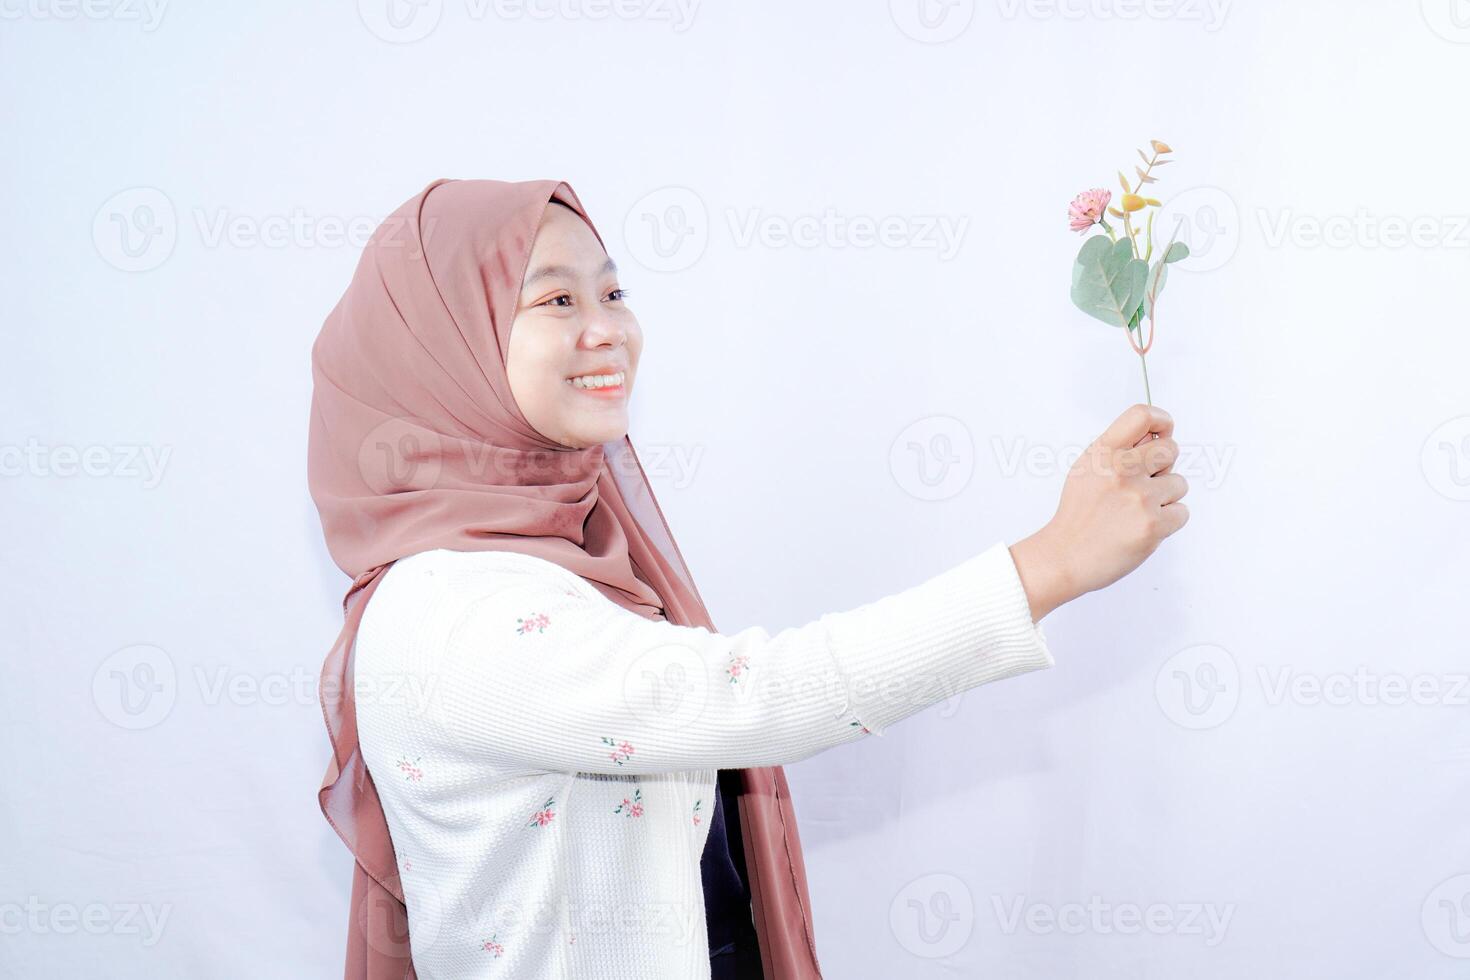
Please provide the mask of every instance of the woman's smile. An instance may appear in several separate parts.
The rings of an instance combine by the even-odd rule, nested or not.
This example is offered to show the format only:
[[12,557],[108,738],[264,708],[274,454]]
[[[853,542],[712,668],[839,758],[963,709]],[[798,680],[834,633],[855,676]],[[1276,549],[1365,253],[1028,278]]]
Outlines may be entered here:
[[625,394],[626,371],[619,370],[579,376],[567,379],[567,384],[577,391],[590,395],[606,398],[620,397]]

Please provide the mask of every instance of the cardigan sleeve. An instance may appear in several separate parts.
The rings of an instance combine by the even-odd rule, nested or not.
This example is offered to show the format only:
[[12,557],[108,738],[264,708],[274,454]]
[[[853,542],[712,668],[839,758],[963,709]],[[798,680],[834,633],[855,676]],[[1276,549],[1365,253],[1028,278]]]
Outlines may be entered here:
[[371,663],[399,665],[426,695],[421,727],[447,749],[504,774],[558,771],[641,773],[783,765],[885,729],[908,716],[984,683],[1055,664],[1041,629],[1031,619],[1028,601],[1007,546],[1001,543],[904,591],[773,634],[756,625],[728,635],[646,618],[621,607],[562,566],[525,555],[437,550],[402,559],[391,568],[365,612],[358,643],[375,645]]

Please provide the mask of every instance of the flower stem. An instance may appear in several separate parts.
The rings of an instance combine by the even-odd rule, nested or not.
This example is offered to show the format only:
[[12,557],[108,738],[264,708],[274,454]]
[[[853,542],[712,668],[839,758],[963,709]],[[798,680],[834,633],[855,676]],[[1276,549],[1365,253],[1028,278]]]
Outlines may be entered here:
[[1147,403],[1151,407],[1152,405],[1151,394],[1146,363],[1146,357],[1144,353],[1140,352],[1140,362],[1142,366],[1144,379]]

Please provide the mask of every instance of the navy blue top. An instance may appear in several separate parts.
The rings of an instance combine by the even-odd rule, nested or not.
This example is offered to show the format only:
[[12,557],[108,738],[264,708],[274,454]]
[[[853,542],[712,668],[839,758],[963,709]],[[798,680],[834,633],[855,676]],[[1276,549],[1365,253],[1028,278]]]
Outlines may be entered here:
[[718,770],[707,841],[701,857],[701,872],[707,919],[712,980],[762,980],[758,942],[752,918],[751,895],[745,871],[744,853],[737,805],[727,810],[723,804],[722,782],[735,794],[739,776],[737,770]]

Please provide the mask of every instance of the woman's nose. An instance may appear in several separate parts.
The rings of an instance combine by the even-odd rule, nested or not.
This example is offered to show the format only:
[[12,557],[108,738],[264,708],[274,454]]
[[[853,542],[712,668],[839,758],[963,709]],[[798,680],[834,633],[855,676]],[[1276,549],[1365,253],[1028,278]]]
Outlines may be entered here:
[[627,342],[627,329],[605,311],[598,311],[586,325],[583,332],[583,339],[589,346],[596,347],[610,346],[619,347]]

